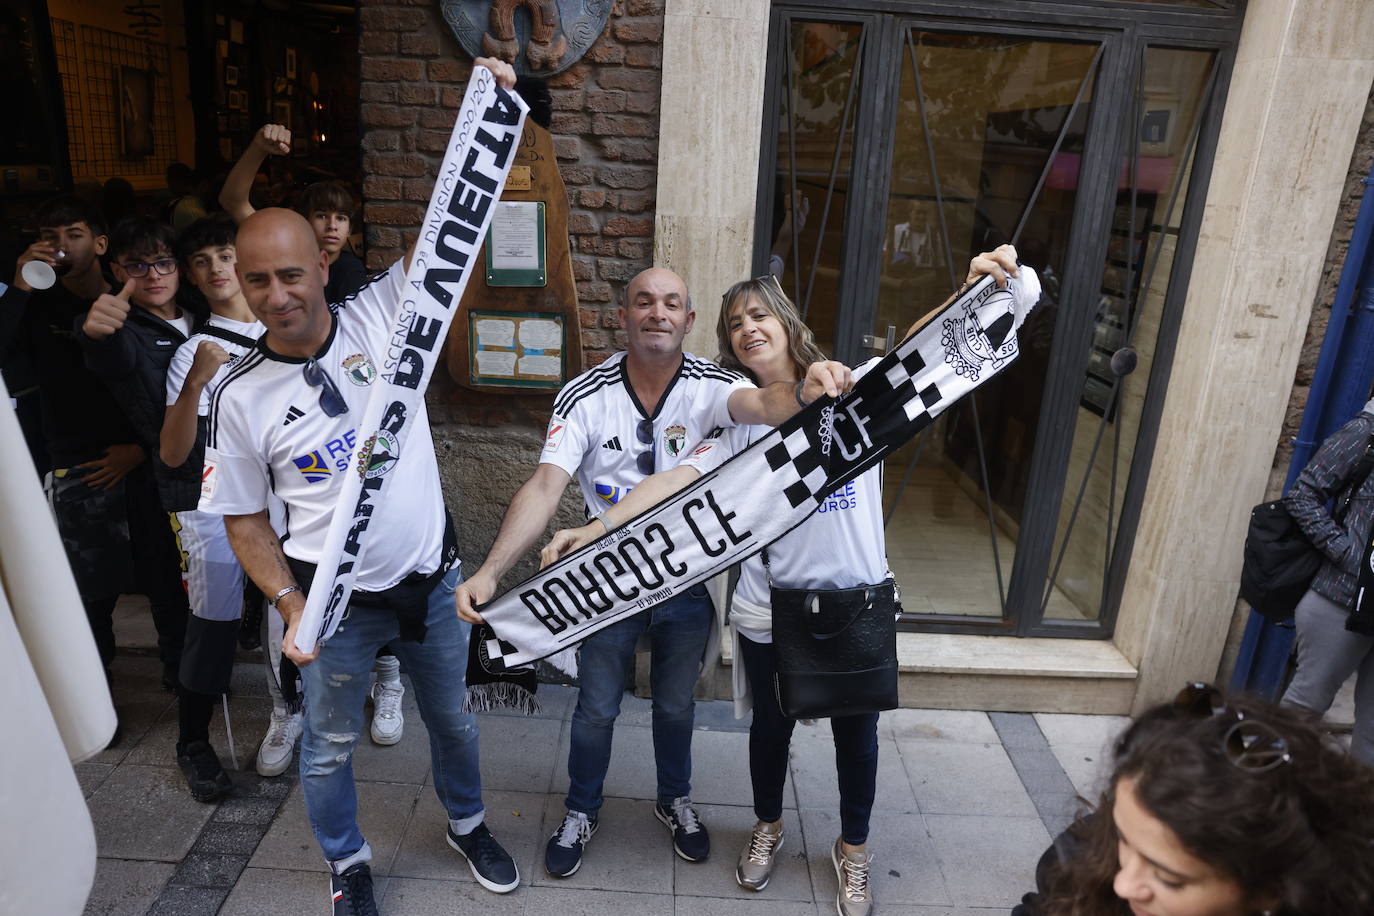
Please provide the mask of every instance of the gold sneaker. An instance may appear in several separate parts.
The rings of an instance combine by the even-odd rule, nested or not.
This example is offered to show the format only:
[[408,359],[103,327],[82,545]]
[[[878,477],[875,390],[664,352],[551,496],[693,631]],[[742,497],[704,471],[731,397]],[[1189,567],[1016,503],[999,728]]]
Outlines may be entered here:
[[748,843],[740,855],[736,871],[736,880],[741,887],[754,891],[762,891],[768,884],[777,852],[783,845],[783,836],[781,819],[773,824],[756,823]]
[[870,867],[873,857],[866,853],[856,853],[846,854],[842,851],[841,840],[837,839],[832,849],[832,862],[836,872],[838,887],[836,905],[839,916],[868,916],[873,910],[873,899],[869,883]]

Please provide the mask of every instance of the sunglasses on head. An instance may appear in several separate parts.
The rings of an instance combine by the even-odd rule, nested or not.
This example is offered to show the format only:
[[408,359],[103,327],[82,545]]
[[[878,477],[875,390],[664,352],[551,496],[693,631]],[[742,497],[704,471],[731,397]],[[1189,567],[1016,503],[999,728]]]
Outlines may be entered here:
[[150,268],[159,276],[167,276],[177,271],[177,261],[173,258],[160,258],[151,262],[135,261],[122,264],[123,270],[131,277],[137,279],[148,275]]
[[336,417],[348,412],[348,406],[336,384],[319,365],[314,357],[307,359],[303,367],[303,376],[308,385],[320,388],[319,405],[327,417]]
[[1243,770],[1261,772],[1272,770],[1292,760],[1287,741],[1270,726],[1262,722],[1246,719],[1243,713],[1228,706],[1220,691],[1212,685],[1200,682],[1189,682],[1175,698],[1172,705],[1176,714],[1198,720],[1227,714],[1237,721],[1227,729],[1222,738],[1222,744],[1230,763]]

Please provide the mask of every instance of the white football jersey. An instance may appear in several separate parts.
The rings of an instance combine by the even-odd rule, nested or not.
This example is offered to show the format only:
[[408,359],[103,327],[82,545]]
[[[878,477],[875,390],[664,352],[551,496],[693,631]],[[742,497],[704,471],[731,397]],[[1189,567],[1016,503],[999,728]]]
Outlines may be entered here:
[[[192,336],[177,349],[168,368],[166,402],[168,406],[176,404],[200,343],[208,340],[222,347],[229,355],[230,359],[220,367],[210,381],[203,388],[200,396],[198,412],[200,416],[207,416],[212,394],[236,363],[251,350],[241,344],[202,331]],[[259,320],[246,323],[212,314],[206,323],[255,341],[265,332],[265,328]]]
[[[827,496],[812,516],[768,548],[773,583],[784,588],[844,588],[880,583],[888,574],[883,523],[881,465],[876,465]],[[706,449],[714,442],[705,442],[684,462],[707,474],[730,456],[772,432],[771,426],[741,426],[722,437],[727,447]],[[759,607],[770,606],[768,579],[760,554],[742,562],[735,595]],[[853,369],[857,381],[879,361],[877,357]],[[767,641],[767,634],[752,632],[746,634],[758,641]]]
[[329,418],[320,406],[321,388],[304,381],[305,360],[272,353],[261,338],[256,350],[238,361],[212,397],[200,510],[225,515],[253,514],[267,507],[269,491],[286,503],[286,533],[281,547],[289,556],[313,564],[320,558],[344,474],[394,475],[371,520],[371,542],[357,572],[356,588],[369,591],[385,590],[413,572],[430,573],[439,567],[444,527],[443,499],[425,404],[418,401],[419,421],[412,424],[404,446],[378,438],[366,467],[355,467],[359,424],[374,381],[387,358],[393,314],[403,290],[404,268],[401,259],[388,271],[372,279],[352,297],[330,307],[336,316],[331,333],[316,361],[348,403],[347,413]]
[[718,429],[733,427],[727,400],[735,390],[753,387],[744,377],[688,353],[652,416],[640,404],[628,380],[624,352],[617,353],[607,361],[571,380],[557,395],[540,462],[558,466],[578,480],[590,517],[618,502],[648,474],[641,470],[641,453],[653,454],[653,473],[677,467],[692,447]]

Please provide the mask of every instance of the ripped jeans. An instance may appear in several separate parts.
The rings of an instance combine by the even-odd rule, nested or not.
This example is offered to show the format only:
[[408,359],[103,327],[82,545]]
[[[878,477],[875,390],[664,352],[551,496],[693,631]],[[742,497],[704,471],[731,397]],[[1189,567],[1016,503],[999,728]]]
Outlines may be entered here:
[[423,643],[399,640],[397,616],[391,611],[353,606],[314,662],[302,669],[305,717],[300,754],[300,776],[307,814],[314,834],[335,873],[371,858],[371,851],[357,824],[357,800],[352,763],[353,750],[364,724],[363,707],[376,651],[389,642],[413,685],[419,709],[429,734],[433,786],[456,834],[466,834],[484,821],[480,782],[477,721],[474,715],[461,713],[466,689],[462,673],[466,668],[469,625],[456,618],[453,593],[462,576],[456,567],[445,576],[428,597],[427,632]]

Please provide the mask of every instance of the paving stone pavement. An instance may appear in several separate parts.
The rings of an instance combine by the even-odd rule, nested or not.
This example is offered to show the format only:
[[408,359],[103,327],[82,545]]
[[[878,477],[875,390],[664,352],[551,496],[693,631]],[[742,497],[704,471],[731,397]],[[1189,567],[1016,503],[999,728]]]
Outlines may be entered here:
[[[562,816],[573,687],[541,687],[541,716],[482,715],[483,778],[489,825],[517,860],[523,884],[501,898],[482,889],[445,841],[443,812],[430,785],[427,739],[411,691],[405,696],[406,732],[401,744],[388,749],[361,742],[355,756],[362,828],[372,845],[378,900],[386,916],[480,912],[495,914],[584,914],[815,916],[834,913],[836,884],[828,853],[839,831],[833,750],[827,721],[796,730],[784,814],[786,841],[772,881],[763,894],[745,892],[734,883],[733,865],[753,822],[747,762],[747,723],[734,720],[729,702],[699,703],[694,741],[694,801],[712,833],[713,855],[707,863],[689,864],[673,854],[664,828],[651,816],[655,790],[649,701],[627,695],[617,731],[599,830],[577,875],[553,880],[541,868],[544,842]],[[328,913],[326,872],[305,816],[294,768],[274,780],[252,772],[253,755],[266,727],[269,702],[257,666],[240,664],[229,709],[238,758],[234,795],[216,807],[191,801],[173,760],[176,707],[159,685],[157,660],[129,649],[116,660],[115,699],[125,728],[121,743],[76,768],[97,829],[100,860],[88,914],[183,916]],[[1037,858],[1081,804],[1077,793],[1093,791],[1105,747],[1126,721],[1117,717],[1055,716],[903,709],[881,716],[878,790],[870,840],[875,894],[883,916],[965,916],[1006,912],[1032,884]],[[211,739],[228,765],[222,713],[217,712]]]

